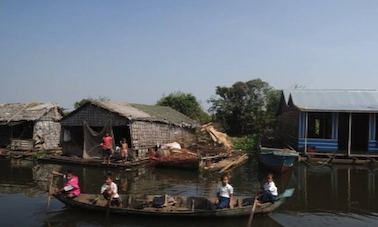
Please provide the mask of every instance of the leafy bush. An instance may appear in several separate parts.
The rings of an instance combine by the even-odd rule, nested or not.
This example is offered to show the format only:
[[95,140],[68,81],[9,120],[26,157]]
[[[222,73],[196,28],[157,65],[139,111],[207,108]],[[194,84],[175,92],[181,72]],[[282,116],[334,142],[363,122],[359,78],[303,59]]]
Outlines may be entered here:
[[257,144],[258,139],[256,135],[248,135],[241,137],[233,138],[233,149],[238,150],[240,150],[248,152],[253,152],[256,150]]
[[211,121],[211,116],[210,118],[209,114],[204,111],[203,110],[199,102],[196,98],[195,96],[190,93],[177,92],[173,92],[166,96],[163,96],[159,101],[158,99],[157,105],[164,106],[168,106],[185,115],[193,119],[198,121],[203,124],[208,122]]

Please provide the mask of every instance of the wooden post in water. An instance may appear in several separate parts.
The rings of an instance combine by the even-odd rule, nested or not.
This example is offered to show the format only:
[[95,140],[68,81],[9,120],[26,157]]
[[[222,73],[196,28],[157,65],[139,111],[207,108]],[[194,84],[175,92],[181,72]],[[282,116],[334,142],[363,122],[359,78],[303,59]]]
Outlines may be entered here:
[[308,193],[307,189],[308,191],[307,182],[308,173],[307,170],[307,166],[304,166],[303,171],[303,177],[304,175],[303,181],[304,183],[303,187],[304,191],[304,202],[305,200],[304,204],[306,209],[308,209],[308,195],[307,191]]
[[351,207],[351,171],[350,166],[347,170],[347,197],[348,209],[352,208]]
[[307,145],[308,129],[308,112],[305,112],[305,135],[304,133],[305,137],[304,150],[304,155],[307,155]]
[[348,147],[347,156],[349,157],[351,153],[351,140],[352,136],[351,138],[352,132],[352,113],[349,113],[349,122],[348,137]]

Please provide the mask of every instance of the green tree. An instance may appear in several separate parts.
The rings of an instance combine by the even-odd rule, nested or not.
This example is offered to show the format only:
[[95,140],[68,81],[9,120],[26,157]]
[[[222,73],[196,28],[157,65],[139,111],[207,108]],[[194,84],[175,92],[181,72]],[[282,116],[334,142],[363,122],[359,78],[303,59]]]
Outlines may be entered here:
[[218,86],[216,89],[216,96],[210,99],[209,101],[211,105],[210,110],[214,115],[217,122],[221,123],[227,133],[233,136],[256,135],[260,137],[273,125],[279,104],[279,91],[274,89],[266,82],[259,79],[256,79],[245,82],[236,82],[230,87],[224,87]]
[[164,106],[168,106],[178,111],[179,112],[184,114],[193,119],[198,121],[202,123],[205,123],[210,121],[210,117],[201,107],[195,96],[189,93],[177,92],[173,92],[166,96],[163,96],[159,101],[158,99],[157,105]]
[[110,101],[110,99],[106,97],[101,96],[97,98],[92,98],[90,97],[81,99],[81,100],[75,102],[74,104],[74,108],[76,109],[80,107],[88,102],[93,101]]

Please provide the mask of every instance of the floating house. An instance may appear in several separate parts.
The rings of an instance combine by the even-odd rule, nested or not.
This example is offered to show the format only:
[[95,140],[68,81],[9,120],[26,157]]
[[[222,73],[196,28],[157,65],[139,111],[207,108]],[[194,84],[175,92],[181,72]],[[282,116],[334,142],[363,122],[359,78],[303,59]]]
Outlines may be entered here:
[[102,101],[89,101],[66,116],[61,120],[62,130],[62,142],[63,152],[65,155],[82,157],[87,159],[101,156],[101,148],[99,145],[104,134],[109,132],[113,137],[114,146],[119,145],[120,139],[125,138],[132,153],[136,159],[145,157],[149,148],[153,148],[157,145],[176,141],[185,146],[192,144],[195,140],[194,131],[197,126],[197,122],[169,107],[162,106],[135,104],[131,104],[124,102]]
[[279,113],[279,134],[284,144],[289,145],[305,153],[334,153],[349,156],[353,156],[378,155],[378,121],[377,117],[378,111],[378,90],[315,90],[297,89],[299,90],[283,91],[282,94]]
[[60,146],[60,140],[61,128],[59,122],[63,115],[61,110],[57,105],[50,103],[29,103],[27,104],[14,103],[10,104],[0,104],[0,147],[7,147],[12,149],[10,150],[43,150],[58,149]]

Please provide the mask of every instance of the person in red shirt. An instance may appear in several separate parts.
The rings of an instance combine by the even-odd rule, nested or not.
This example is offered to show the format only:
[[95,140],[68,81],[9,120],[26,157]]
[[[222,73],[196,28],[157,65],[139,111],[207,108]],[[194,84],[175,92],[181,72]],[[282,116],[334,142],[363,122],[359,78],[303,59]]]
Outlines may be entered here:
[[102,140],[104,141],[101,144],[103,151],[103,155],[104,159],[103,164],[110,164],[110,159],[112,155],[112,151],[113,139],[110,135],[109,133],[106,133]]

